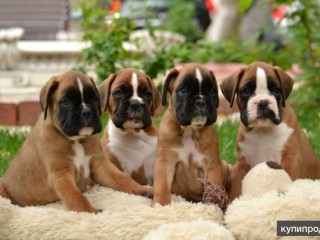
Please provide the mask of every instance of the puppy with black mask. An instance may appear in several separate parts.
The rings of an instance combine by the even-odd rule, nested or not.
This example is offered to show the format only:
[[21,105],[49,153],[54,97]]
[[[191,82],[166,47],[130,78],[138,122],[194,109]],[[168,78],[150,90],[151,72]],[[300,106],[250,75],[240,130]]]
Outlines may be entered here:
[[238,133],[237,146],[237,160],[235,165],[231,171],[231,187],[230,198],[233,199],[237,197],[241,194],[241,184],[242,180],[248,171],[253,167],[262,162],[272,161],[280,164],[283,169],[287,171],[292,180],[299,178],[309,178],[313,179],[320,178],[320,171],[319,162],[303,130],[298,123],[297,117],[290,105],[286,100],[291,92],[293,85],[293,81],[289,75],[279,68],[262,62],[255,62],[241,69],[223,80],[221,87],[222,92],[229,102],[231,107],[236,102],[240,111],[240,116],[241,122]]
[[163,91],[162,104],[166,105],[168,91],[170,94],[170,100],[169,105],[162,119],[159,131],[159,136],[157,152],[157,158],[154,170],[154,195],[153,204],[157,203],[164,205],[171,203],[171,192],[180,195],[188,200],[197,202],[201,201],[203,197],[204,187],[202,183],[199,179],[202,178],[213,184],[224,186],[227,173],[223,163],[220,159],[217,132],[213,124],[217,118],[217,109],[219,102],[218,93],[218,89],[215,77],[212,72],[208,70],[200,64],[191,63],[179,68],[175,68],[170,71],[165,81]]
[[105,155],[121,170],[127,175],[130,176],[139,183],[152,185],[153,179],[153,167],[156,155],[157,137],[157,128],[151,119],[160,103],[160,95],[154,84],[148,76],[137,70],[128,68],[113,74],[106,79],[98,88],[101,96],[102,104],[104,111],[108,110],[109,116],[109,120],[104,132],[101,142]]
[[102,127],[100,120],[101,108],[98,90],[90,77],[79,72],[69,71],[63,74],[52,77],[43,87],[40,94],[40,101],[43,112],[39,118],[32,131],[0,180],[0,195],[10,199],[12,203],[22,206],[39,205],[46,204],[61,200],[69,210],[98,213],[98,209],[94,208],[83,194],[89,183],[94,182],[123,192],[152,195],[151,189],[140,185],[124,174],[105,158],[101,147],[100,140],[96,133],[100,132]]

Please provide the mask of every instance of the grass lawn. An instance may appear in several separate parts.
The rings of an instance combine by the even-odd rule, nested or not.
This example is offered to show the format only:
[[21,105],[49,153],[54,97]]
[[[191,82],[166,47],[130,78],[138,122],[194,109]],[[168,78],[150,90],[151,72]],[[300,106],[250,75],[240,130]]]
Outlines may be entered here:
[[20,148],[29,132],[28,130],[21,129],[13,131],[14,130],[1,126],[0,127],[0,176],[3,174],[13,156],[14,156],[19,148]]
[[[304,92],[304,88],[293,92],[289,98],[289,101],[297,114],[300,123],[304,129],[315,151],[318,158],[320,158],[320,103],[308,103],[306,98],[308,94]],[[9,162],[21,146],[29,131],[22,130],[14,131],[8,129],[0,125],[0,175],[2,175],[7,167]],[[240,122],[225,121],[222,125],[217,127],[219,137],[219,141],[221,158],[231,163],[235,162],[236,154],[236,144],[237,130]],[[106,124],[106,117],[102,117],[103,124]],[[160,120],[156,118],[156,123],[158,124]]]

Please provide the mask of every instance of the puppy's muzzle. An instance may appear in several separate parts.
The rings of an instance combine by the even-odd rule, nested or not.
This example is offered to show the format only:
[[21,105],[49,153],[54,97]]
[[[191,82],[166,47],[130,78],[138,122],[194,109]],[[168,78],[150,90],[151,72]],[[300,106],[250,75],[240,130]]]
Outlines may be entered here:
[[195,104],[198,108],[203,109],[206,107],[206,101],[204,99],[200,98],[201,99],[197,99],[195,103]]
[[84,119],[91,119],[92,117],[92,113],[90,109],[88,108],[84,108],[83,110],[82,108],[81,115]]
[[281,119],[277,118],[276,114],[269,106],[270,102],[267,100],[261,100],[258,104],[257,108],[258,112],[258,119],[269,119],[275,124],[279,124],[281,121]]
[[132,111],[136,111],[134,112],[140,111],[142,110],[142,106],[140,102],[136,100],[132,101],[130,103],[130,110]]
[[81,115],[82,121],[85,126],[87,126],[91,125],[93,120],[93,116],[92,112],[89,108],[85,107],[81,110]]
[[137,100],[134,100],[130,102],[128,111],[129,113],[129,118],[142,118],[143,116],[143,107],[144,103],[142,103]]
[[270,115],[272,112],[274,116],[274,113],[273,112],[269,107],[269,101],[267,100],[261,100],[258,104],[257,108],[258,112],[258,117],[259,119],[264,118],[268,118],[272,117]]
[[261,100],[258,104],[258,108],[261,110],[263,110],[267,108],[269,104],[269,101],[267,100]]
[[198,98],[195,102],[195,107],[197,116],[207,116],[208,112],[207,108],[207,104],[205,100],[205,99],[202,98]]

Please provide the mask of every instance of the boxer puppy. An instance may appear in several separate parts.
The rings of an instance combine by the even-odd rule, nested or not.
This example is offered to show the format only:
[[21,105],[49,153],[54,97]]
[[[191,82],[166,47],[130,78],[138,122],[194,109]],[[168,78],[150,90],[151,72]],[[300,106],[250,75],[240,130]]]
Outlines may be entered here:
[[296,116],[292,108],[286,101],[293,87],[293,80],[282,70],[262,62],[254,62],[247,67],[242,69],[230,76],[224,79],[221,85],[221,90],[225,97],[230,103],[231,108],[236,99],[240,114],[241,124],[238,132],[237,147],[237,160],[231,172],[231,186],[230,199],[234,199],[241,194],[241,184],[242,180],[249,169],[262,162],[273,161],[281,165],[293,180],[300,178],[308,178],[315,179],[320,178],[320,169],[318,160],[305,134],[299,124]]
[[96,213],[100,210],[94,208],[83,194],[90,179],[99,184],[110,187],[120,191],[142,194],[150,192],[150,189],[140,185],[122,173],[110,162],[105,159],[98,136],[96,135],[102,128],[100,120],[101,109],[98,91],[92,79],[85,75],[75,71],[69,71],[61,75],[51,78],[42,89],[40,95],[40,101],[43,112],[22,147],[12,161],[4,176],[0,180],[0,194],[10,199],[13,204],[24,206],[45,204],[61,200],[69,210],[91,212]]
[[212,183],[224,186],[225,180],[225,174],[222,162],[219,155],[219,149],[216,129],[213,125],[217,118],[217,108],[219,103],[218,96],[218,88],[214,74],[199,64],[190,63],[185,65],[179,69],[174,68],[169,73],[164,84],[162,99],[162,104],[166,105],[168,91],[170,94],[170,103],[164,115],[160,125],[158,142],[157,157],[154,170],[154,195],[153,204],[157,203],[164,205],[171,203],[171,193],[177,194],[191,201],[198,202],[202,200],[204,188],[199,178],[203,178]]
[[157,135],[157,128],[151,118],[154,114],[156,109],[160,104],[160,97],[158,91],[149,77],[137,70],[128,68],[111,75],[98,87],[102,102],[102,106],[104,111],[108,110],[109,116],[109,120],[104,132],[101,142],[103,150],[107,158],[111,160],[115,165],[127,175],[130,176],[139,183],[144,185],[147,184],[152,185],[152,174],[154,162],[156,157]]

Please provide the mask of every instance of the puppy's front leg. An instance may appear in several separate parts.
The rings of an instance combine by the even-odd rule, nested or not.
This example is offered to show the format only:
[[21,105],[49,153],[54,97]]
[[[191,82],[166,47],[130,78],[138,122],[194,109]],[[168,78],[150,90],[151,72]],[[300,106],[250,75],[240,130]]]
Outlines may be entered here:
[[175,172],[175,163],[172,161],[170,161],[159,158],[156,161],[154,172],[154,196],[152,205],[154,205],[158,203],[162,205],[166,205],[170,204],[171,200],[171,187],[173,180]]
[[208,167],[207,172],[207,180],[211,183],[225,187],[224,171],[222,167],[222,164],[212,164],[215,166],[212,166]]
[[233,169],[231,170],[230,175],[231,187],[229,196],[230,200],[231,201],[240,196],[242,191],[242,181],[250,169],[250,165],[248,164],[244,158],[245,157],[239,157]]
[[9,197],[7,193],[6,189],[4,185],[1,181],[1,177],[0,179],[0,194],[1,196],[9,199]]
[[85,212],[96,213],[100,212],[100,210],[93,208],[86,197],[84,196],[76,185],[75,180],[72,176],[72,174],[60,171],[58,172],[49,174],[49,180],[55,191],[58,196],[66,206],[69,210],[81,212],[83,211]]
[[101,158],[96,158],[91,161],[91,169],[92,179],[99,184],[108,187],[110,187],[116,190],[134,194],[152,197],[153,193],[153,189],[151,187],[143,186],[134,181],[132,178],[126,175],[122,172],[113,164],[108,160],[103,157]]
[[[306,178],[306,176],[303,176],[303,172],[302,171],[303,167],[301,165],[303,162],[303,157],[301,151],[299,150],[300,148],[299,144],[296,138],[292,138],[292,144],[287,144],[287,146],[282,152],[282,158],[280,164],[282,168],[286,171],[292,180],[293,181],[294,181],[299,178]],[[316,169],[317,167],[315,164],[314,168]]]

